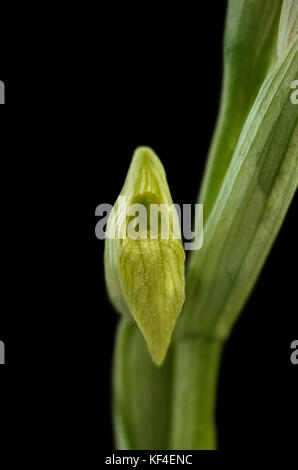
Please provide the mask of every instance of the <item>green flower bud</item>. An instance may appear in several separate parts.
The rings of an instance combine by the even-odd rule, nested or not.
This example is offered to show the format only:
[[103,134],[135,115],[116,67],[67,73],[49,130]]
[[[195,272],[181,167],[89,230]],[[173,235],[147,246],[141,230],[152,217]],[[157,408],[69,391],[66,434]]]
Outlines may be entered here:
[[185,256],[181,241],[181,236],[178,216],[169,191],[163,166],[151,149],[143,147],[136,150],[122,190],[108,219],[105,246],[105,273],[107,287],[110,299],[118,312],[133,317],[144,337],[154,362],[158,365],[162,363],[169,345],[176,320],[181,310],[184,300],[184,264]]

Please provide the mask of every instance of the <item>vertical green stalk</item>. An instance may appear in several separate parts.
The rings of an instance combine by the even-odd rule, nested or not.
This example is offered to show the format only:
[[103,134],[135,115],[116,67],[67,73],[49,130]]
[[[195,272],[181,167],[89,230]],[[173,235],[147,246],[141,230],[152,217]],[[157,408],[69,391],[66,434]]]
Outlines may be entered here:
[[174,351],[174,364],[172,388],[173,392],[170,449],[211,450],[217,448],[216,435],[215,410],[216,406],[216,395],[218,374],[223,344],[222,340],[196,335],[191,336],[187,336],[176,343]]
[[113,407],[115,442],[117,449],[132,449],[136,450],[145,449],[169,449],[169,443],[168,436],[170,419],[171,393],[171,372],[172,358],[171,351],[168,351],[166,359],[162,366],[158,367],[153,362],[143,337],[135,323],[129,319],[124,317],[118,326],[115,348],[113,370]]

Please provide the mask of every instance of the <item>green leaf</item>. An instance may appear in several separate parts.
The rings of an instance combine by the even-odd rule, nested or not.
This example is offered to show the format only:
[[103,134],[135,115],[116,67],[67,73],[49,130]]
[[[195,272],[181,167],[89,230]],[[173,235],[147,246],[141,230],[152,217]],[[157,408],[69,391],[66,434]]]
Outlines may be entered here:
[[245,124],[224,182],[204,231],[204,245],[200,251],[192,253],[188,270],[185,308],[178,327],[180,335],[195,331],[220,338],[226,338],[241,310],[257,278],[279,230],[298,185],[298,107],[291,102],[291,83],[298,75],[298,41],[297,39],[281,58],[266,79]]
[[298,4],[297,0],[284,0],[283,2],[280,20],[279,26],[278,43],[278,55],[281,56],[289,45],[293,42],[295,38],[298,34]]
[[206,223],[220,190],[231,160],[243,126],[260,88],[272,64],[276,59],[277,53],[276,49],[278,24],[282,0],[229,0],[224,37],[224,75],[220,109],[215,132],[208,156],[206,168],[199,196],[199,202],[204,204],[204,219]]

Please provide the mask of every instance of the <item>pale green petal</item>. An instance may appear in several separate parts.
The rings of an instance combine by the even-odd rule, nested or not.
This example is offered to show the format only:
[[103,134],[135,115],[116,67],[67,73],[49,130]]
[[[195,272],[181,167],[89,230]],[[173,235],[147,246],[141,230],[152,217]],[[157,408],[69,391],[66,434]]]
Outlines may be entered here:
[[180,243],[175,240],[124,240],[121,252],[119,266],[120,278],[124,294],[128,302],[131,312],[146,340],[149,349],[156,364],[161,364],[168,348],[176,320],[180,312],[184,299],[184,252]]

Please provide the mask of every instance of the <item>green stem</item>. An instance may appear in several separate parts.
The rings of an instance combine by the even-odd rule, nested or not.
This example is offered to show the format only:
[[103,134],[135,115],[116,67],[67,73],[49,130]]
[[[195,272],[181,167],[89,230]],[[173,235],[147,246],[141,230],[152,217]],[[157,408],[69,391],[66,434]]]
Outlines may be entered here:
[[170,449],[211,450],[216,449],[216,430],[215,421],[216,399],[217,382],[221,355],[223,346],[223,341],[202,336],[190,336],[179,340],[175,346],[174,353],[174,380],[172,384],[173,393],[172,404],[172,416]]
[[113,408],[115,439],[117,449],[127,450],[152,449],[167,449],[170,418],[171,392],[171,351],[168,352],[167,357],[162,366],[158,367],[153,362],[143,337],[135,322],[123,317],[118,326],[115,347],[113,375]]

